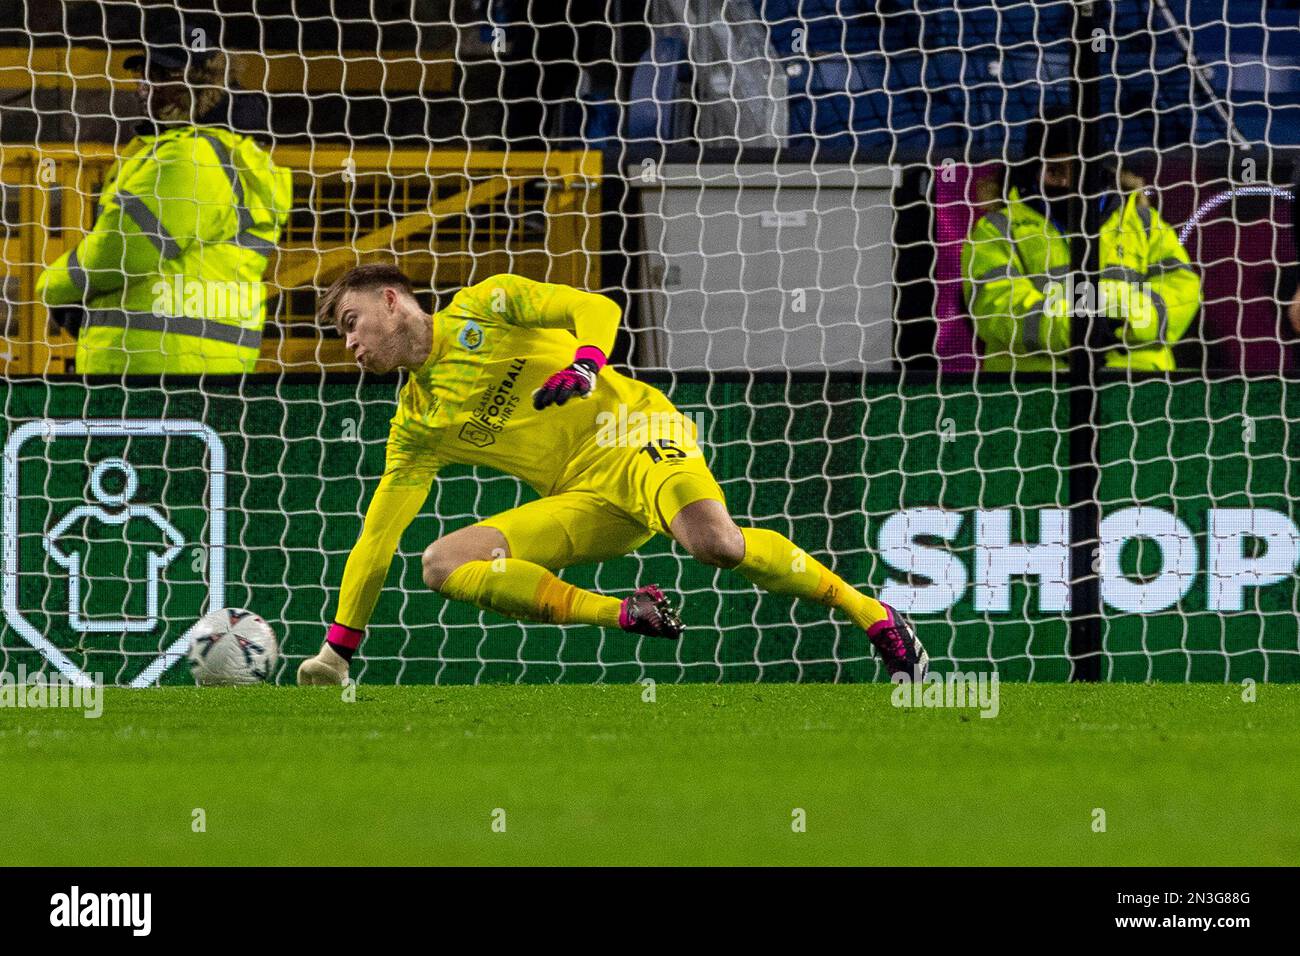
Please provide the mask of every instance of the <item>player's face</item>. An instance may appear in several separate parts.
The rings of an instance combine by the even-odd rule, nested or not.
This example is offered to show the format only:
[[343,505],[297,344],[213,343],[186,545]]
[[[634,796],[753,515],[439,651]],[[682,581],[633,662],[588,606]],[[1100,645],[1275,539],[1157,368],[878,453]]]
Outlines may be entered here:
[[341,296],[337,307],[338,323],[347,348],[362,369],[381,374],[391,371],[401,363],[400,349],[403,342],[401,331],[400,293],[394,289],[383,288],[376,290],[358,290],[350,291]]

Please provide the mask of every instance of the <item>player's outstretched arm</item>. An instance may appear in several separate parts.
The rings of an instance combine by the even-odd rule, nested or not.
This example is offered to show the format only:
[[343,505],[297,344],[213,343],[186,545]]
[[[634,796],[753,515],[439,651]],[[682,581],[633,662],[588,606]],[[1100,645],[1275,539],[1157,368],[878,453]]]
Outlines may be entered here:
[[485,285],[498,283],[507,306],[503,314],[510,324],[536,328],[563,328],[572,331],[579,343],[572,364],[557,371],[534,393],[534,407],[539,410],[553,404],[563,406],[570,398],[590,396],[613,346],[622,318],[620,307],[608,297],[560,284],[542,283],[516,276],[502,276],[486,280]]
[[553,321],[572,328],[580,344],[571,365],[555,373],[534,393],[534,407],[539,410],[551,404],[563,405],[570,397],[586,398],[594,390],[599,372],[605,365],[621,322],[621,311],[616,303],[604,296],[564,286],[555,286],[546,301],[543,321]]
[[339,684],[347,676],[350,657],[359,645],[384,583],[403,532],[421,509],[427,497],[435,470],[398,470],[385,473],[367,509],[363,531],[350,553],[345,567],[337,612],[320,653],[304,661],[298,672],[298,684]]
[[501,313],[509,324],[532,328],[562,328],[572,331],[581,344],[597,348],[607,356],[611,351],[621,322],[621,309],[614,301],[603,295],[578,289],[564,284],[539,282],[519,276],[503,275],[487,279],[478,288],[488,287],[493,292],[500,290],[503,309]]

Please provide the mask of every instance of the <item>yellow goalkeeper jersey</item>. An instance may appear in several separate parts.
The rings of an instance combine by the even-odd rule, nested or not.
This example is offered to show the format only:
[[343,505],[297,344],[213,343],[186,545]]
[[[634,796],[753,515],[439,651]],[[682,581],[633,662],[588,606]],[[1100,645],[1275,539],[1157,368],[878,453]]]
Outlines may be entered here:
[[599,439],[606,422],[629,421],[634,414],[676,413],[661,391],[604,367],[590,396],[534,411],[531,394],[556,372],[572,364],[578,346],[591,344],[609,355],[622,317],[616,304],[604,296],[509,275],[497,275],[460,292],[448,307],[432,316],[433,337],[430,357],[403,386],[390,428],[384,475],[368,506],[360,538],[348,557],[341,586],[336,621],[351,628],[364,629],[373,611],[403,531],[421,510],[434,476],[442,466],[453,463],[488,466],[520,478],[545,497],[577,480],[596,481],[617,490],[628,459]]
[[592,395],[536,411],[531,394],[553,374],[571,364],[578,345],[594,345],[609,355],[621,318],[619,307],[607,297],[512,275],[497,275],[459,292],[449,306],[433,315],[432,353],[422,367],[411,375],[401,392],[388,439],[386,473],[411,467],[425,473],[451,463],[488,466],[520,478],[544,497],[596,462],[600,450],[595,440],[601,413],[624,417],[635,412],[672,412],[673,406],[659,390],[604,367]]

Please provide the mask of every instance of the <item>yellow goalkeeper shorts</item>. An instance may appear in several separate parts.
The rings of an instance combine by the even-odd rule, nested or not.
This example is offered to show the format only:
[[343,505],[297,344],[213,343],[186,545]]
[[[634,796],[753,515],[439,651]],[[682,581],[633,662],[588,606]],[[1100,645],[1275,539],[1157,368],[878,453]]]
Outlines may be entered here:
[[694,440],[694,427],[687,421],[683,438],[669,430],[669,437],[652,437],[645,441],[635,432],[626,440],[603,449],[587,468],[550,495],[478,522],[497,529],[506,537],[512,555],[552,569],[604,560],[630,553],[656,533],[671,537],[670,524],[683,507],[699,500],[714,500],[726,506],[725,497]]

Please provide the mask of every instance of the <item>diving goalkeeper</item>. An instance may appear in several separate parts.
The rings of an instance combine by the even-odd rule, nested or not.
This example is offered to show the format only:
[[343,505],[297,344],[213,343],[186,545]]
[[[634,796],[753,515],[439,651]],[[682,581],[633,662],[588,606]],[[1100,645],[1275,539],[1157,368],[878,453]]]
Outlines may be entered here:
[[[659,533],[669,536],[700,562],[733,570],[764,590],[837,608],[865,633],[892,674],[925,675],[929,658],[910,625],[893,609],[863,594],[775,530],[737,527],[697,444],[694,424],[652,386],[627,378],[606,365],[622,317],[617,305],[605,296],[502,274],[460,291],[448,307],[431,316],[422,311],[403,272],[390,264],[357,266],[334,282],[318,303],[318,319],[336,324],[360,368],[381,374],[402,367],[410,371],[391,422],[384,473],[366,511],[362,533],[347,560],[334,622],[319,653],[300,664],[299,684],[340,684],[347,676],[404,531],[421,509],[438,469],[451,463],[490,466],[527,482],[542,497],[446,535],[426,547],[422,558],[423,582],[446,597],[518,619],[558,624],[587,624],[668,639],[677,639],[683,630],[677,611],[656,585],[643,585],[623,599],[570,586],[552,572],[564,567],[625,556]],[[619,430],[601,425],[616,421],[658,425]]]

